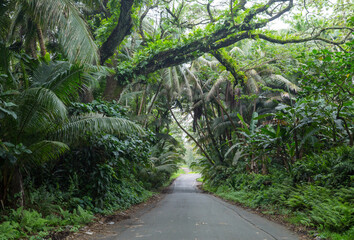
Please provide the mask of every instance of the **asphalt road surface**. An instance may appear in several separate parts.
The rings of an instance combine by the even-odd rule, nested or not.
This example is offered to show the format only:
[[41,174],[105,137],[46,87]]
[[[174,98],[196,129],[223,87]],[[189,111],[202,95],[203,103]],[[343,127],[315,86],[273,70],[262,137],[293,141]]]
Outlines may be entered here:
[[172,187],[171,192],[154,208],[144,213],[138,218],[125,220],[120,223],[120,227],[119,234],[108,239],[117,240],[130,240],[134,239],[159,240],[262,240],[283,239],[292,240],[299,239],[297,235],[288,230],[284,227],[259,216],[251,213],[243,209],[227,203],[217,198],[207,194],[200,193],[196,187],[196,179],[201,176],[198,174],[186,174],[181,176],[177,179]]

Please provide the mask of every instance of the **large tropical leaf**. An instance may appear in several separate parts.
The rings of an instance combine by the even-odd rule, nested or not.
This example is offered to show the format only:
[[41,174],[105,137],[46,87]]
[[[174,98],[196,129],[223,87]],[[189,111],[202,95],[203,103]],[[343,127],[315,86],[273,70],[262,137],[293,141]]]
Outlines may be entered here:
[[48,27],[59,33],[59,42],[65,54],[68,58],[70,62],[76,62],[93,64],[98,62],[98,50],[89,31],[88,32],[87,26],[73,2],[69,0],[52,0],[48,1],[38,0],[21,0],[28,4],[32,17],[44,27]]
[[48,64],[43,63],[34,71],[32,79],[33,83],[33,86],[40,86],[49,89],[55,93],[61,100],[67,104],[71,103],[70,102],[70,98],[78,95],[78,91],[83,88],[87,86],[91,86],[95,84],[96,80],[90,75],[89,71],[80,66],[71,65],[69,62],[51,62]]
[[207,92],[206,100],[209,101],[215,97],[219,88],[222,83],[227,81],[228,79],[226,75],[226,72],[223,72],[216,81],[213,85],[208,93]]
[[145,134],[145,132],[141,126],[129,120],[122,118],[114,118],[104,117],[97,115],[89,115],[78,117],[71,118],[69,122],[64,124],[58,129],[55,132],[51,133],[51,138],[57,140],[62,141],[66,143],[74,143],[85,137],[85,133],[89,133],[93,134],[101,132],[118,135],[139,134]]
[[274,88],[282,89],[286,91],[290,91],[289,90],[292,92],[297,93],[300,89],[297,85],[291,82],[287,79],[280,75],[271,74],[269,77],[265,78],[265,82],[267,86]]
[[42,88],[31,88],[24,91],[18,98],[18,113],[17,111],[18,119],[18,134],[21,136],[22,133],[33,134],[46,131],[50,129],[54,126],[63,123],[67,118],[67,112],[66,108],[64,104],[53,92],[48,89]]
[[65,143],[54,141],[43,140],[43,141],[38,142],[29,146],[29,149],[33,152],[27,156],[26,157],[27,159],[36,164],[39,165],[45,162],[56,159],[65,152],[69,150],[69,148]]

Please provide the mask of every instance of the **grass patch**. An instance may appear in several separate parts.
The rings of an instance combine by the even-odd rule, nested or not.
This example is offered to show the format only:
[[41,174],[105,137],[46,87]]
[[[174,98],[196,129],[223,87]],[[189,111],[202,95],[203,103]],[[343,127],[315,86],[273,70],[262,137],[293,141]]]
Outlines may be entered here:
[[204,178],[202,177],[198,178],[195,180],[198,182],[203,182],[204,180]]
[[270,186],[255,188],[252,187],[252,181],[248,185],[244,185],[235,189],[230,186],[223,185],[218,187],[211,187],[207,184],[203,185],[204,190],[211,192],[220,197],[227,200],[239,203],[250,208],[258,208],[263,209],[263,213],[272,215],[275,214],[280,214],[284,216],[286,221],[297,226],[306,226],[316,229],[317,235],[327,239],[343,239],[345,240],[354,239],[354,230],[352,226],[354,225],[354,204],[352,196],[354,195],[354,188],[329,189],[322,187],[309,184],[301,185],[293,187],[287,185],[275,184]]
[[181,168],[179,168],[178,171],[171,175],[170,180],[170,182],[174,180],[180,176],[181,175],[187,173]]

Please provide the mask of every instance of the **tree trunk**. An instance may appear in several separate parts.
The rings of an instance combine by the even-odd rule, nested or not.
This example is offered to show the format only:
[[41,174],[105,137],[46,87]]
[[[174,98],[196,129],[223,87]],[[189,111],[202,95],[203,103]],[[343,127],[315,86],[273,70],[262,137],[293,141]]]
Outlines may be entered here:
[[36,27],[37,29],[37,33],[40,49],[41,56],[44,57],[46,54],[46,50],[43,34],[42,30],[39,24],[38,23]]
[[119,100],[120,96],[123,91],[125,86],[119,85],[117,80],[114,77],[114,75],[110,75],[112,76],[108,76],[106,82],[106,86],[103,95],[103,99],[108,101],[115,100]]
[[140,116],[142,112],[143,106],[145,102],[147,89],[147,86],[146,86],[142,97],[139,109],[137,116]]
[[14,197],[14,205],[23,206],[24,206],[24,192],[22,175],[19,167],[17,166],[14,170],[14,171],[11,182],[10,189],[10,196],[13,197]]
[[84,103],[89,103],[93,101],[94,99],[94,97],[91,89],[84,86],[83,88],[79,90],[79,97],[81,102]]
[[263,154],[262,159],[262,173],[263,175],[267,175],[268,174],[268,170],[265,157]]
[[144,122],[144,129],[146,126],[148,121],[148,117],[152,110],[154,104],[160,91],[162,84],[162,80],[160,80],[160,82],[158,86],[158,88],[152,100],[151,104],[148,109],[146,114],[147,116]]
[[30,56],[34,59],[37,59],[36,42],[36,40],[35,39],[32,39],[28,40],[28,41],[25,46],[25,50],[26,54]]
[[132,7],[134,3],[134,0],[123,0],[119,2],[121,3],[119,19],[118,18],[118,23],[110,35],[107,39],[102,45],[100,49],[100,55],[101,57],[100,62],[102,66],[106,60],[113,55],[114,52],[127,35],[129,35],[132,27],[133,26],[132,19],[131,14],[132,16]]
[[295,120],[294,129],[295,127],[294,133],[295,149],[295,159],[292,160],[292,164],[293,163],[300,158],[299,146],[297,134],[297,128],[296,130],[297,124],[298,119]]

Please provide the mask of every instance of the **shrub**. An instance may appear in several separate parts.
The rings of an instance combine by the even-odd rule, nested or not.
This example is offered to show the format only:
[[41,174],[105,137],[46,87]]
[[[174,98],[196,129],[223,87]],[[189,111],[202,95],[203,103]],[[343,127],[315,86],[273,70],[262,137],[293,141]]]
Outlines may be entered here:
[[313,182],[318,185],[330,187],[353,186],[354,166],[354,147],[342,146],[344,147],[340,147],[326,151],[320,154],[316,154],[312,156],[305,157],[299,161],[295,163],[293,170],[293,180],[298,183],[305,182]]

